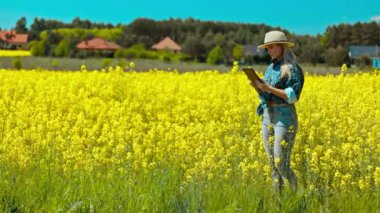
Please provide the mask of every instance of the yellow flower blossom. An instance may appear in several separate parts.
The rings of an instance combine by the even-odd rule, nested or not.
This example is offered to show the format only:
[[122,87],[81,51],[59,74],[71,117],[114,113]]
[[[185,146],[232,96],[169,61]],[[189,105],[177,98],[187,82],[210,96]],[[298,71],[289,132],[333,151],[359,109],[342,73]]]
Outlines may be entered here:
[[[228,180],[256,181],[261,178],[269,183],[271,179],[271,169],[262,144],[261,119],[254,114],[259,101],[256,93],[247,83],[245,74],[237,72],[238,64],[234,64],[235,71],[221,74],[215,71],[181,73],[156,70],[145,72],[123,72],[123,68],[118,67],[98,72],[65,72],[41,70],[30,72],[0,69],[0,107],[1,123],[0,164],[22,169],[40,165],[50,165],[68,177],[78,171],[90,172],[106,168],[115,168],[115,172],[124,174],[131,171],[144,173],[162,168],[178,168],[182,173],[181,182],[190,183],[194,181],[223,179]],[[291,165],[297,175],[302,176],[309,190],[321,189],[348,190],[354,188],[364,191],[380,188],[380,168],[378,164],[380,153],[380,135],[379,131],[380,109],[377,99],[380,95],[378,76],[374,73],[346,74],[344,78],[337,76],[306,76],[302,97],[296,104],[299,121],[299,127],[292,152]],[[82,65],[81,71],[88,69]]]

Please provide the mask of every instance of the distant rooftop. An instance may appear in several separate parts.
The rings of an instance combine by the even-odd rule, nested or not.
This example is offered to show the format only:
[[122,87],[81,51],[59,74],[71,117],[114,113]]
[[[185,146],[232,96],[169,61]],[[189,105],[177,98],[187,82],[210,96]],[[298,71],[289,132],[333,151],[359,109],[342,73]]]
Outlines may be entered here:
[[19,34],[15,32],[17,31],[0,31],[0,40],[1,40],[8,43],[21,45],[22,44],[26,44],[28,41],[28,34]]
[[91,50],[115,50],[120,48],[120,46],[113,42],[109,42],[101,38],[94,38],[94,39],[83,41],[76,46],[78,49]]
[[349,46],[349,57],[352,58],[359,58],[362,56],[366,56],[371,58],[380,56],[379,51],[380,53],[380,46],[365,46],[351,45],[353,46]]
[[174,51],[181,51],[182,48],[175,42],[170,38],[168,37],[166,37],[158,43],[153,45],[152,48],[158,50],[164,50],[166,49]]

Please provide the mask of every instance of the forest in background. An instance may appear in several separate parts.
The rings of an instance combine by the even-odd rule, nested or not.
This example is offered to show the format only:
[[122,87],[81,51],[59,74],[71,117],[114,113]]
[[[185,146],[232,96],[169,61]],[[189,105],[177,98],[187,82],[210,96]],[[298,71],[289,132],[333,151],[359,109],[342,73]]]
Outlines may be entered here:
[[[352,62],[348,55],[348,46],[353,45],[380,45],[380,24],[376,22],[348,24],[343,24],[328,26],[325,32],[316,36],[306,35],[297,35],[279,27],[273,27],[263,24],[234,23],[224,22],[202,21],[191,18],[185,19],[171,19],[160,21],[144,18],[139,18],[128,24],[122,24],[96,23],[78,18],[73,19],[72,23],[65,23],[60,21],[41,18],[35,18],[28,28],[26,18],[22,17],[17,22],[14,29],[17,33],[29,33],[29,42],[28,47],[34,56],[45,56],[60,57],[83,58],[97,56],[110,56],[118,58],[160,59],[166,61],[189,61],[206,62],[212,64],[229,64],[236,60],[248,62],[263,63],[269,60],[268,55],[260,55],[248,56],[243,54],[244,45],[258,45],[262,43],[266,32],[277,29],[285,31],[289,40],[296,43],[294,51],[301,63],[318,64],[323,63],[334,66]],[[79,42],[95,37],[99,37],[116,43],[122,47],[114,53],[101,52],[89,53],[77,50],[76,46]],[[182,54],[175,54],[168,52],[151,51],[151,46],[167,36],[182,46]],[[355,62],[359,65],[369,65],[372,61],[364,56]]]

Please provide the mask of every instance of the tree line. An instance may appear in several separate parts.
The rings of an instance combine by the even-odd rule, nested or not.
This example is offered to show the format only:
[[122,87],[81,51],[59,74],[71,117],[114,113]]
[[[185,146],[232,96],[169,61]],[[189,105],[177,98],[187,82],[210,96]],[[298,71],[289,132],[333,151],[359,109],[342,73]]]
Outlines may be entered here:
[[306,35],[297,35],[279,27],[273,27],[263,24],[234,23],[209,21],[202,21],[191,18],[185,19],[171,19],[160,21],[144,18],[139,18],[128,24],[94,23],[88,20],[76,18],[70,23],[40,18],[35,18],[32,24],[27,28],[27,18],[23,17],[16,22],[15,30],[19,33],[28,33],[32,54],[44,56],[87,57],[82,53],[77,51],[75,47],[80,41],[96,37],[101,37],[118,44],[124,48],[114,55],[119,56],[157,58],[150,49],[153,44],[168,36],[181,45],[183,51],[181,57],[176,57],[180,60],[192,60],[200,62],[217,63],[230,63],[236,60],[242,60],[252,63],[268,62],[269,57],[265,55],[248,56],[243,54],[244,45],[257,45],[262,43],[266,32],[273,30],[282,30],[288,35],[288,39],[296,43],[294,50],[300,62],[313,64],[324,63],[331,65],[338,65],[351,62],[348,56],[348,45],[380,45],[380,24],[376,22],[348,24],[330,25],[323,34],[314,36]]

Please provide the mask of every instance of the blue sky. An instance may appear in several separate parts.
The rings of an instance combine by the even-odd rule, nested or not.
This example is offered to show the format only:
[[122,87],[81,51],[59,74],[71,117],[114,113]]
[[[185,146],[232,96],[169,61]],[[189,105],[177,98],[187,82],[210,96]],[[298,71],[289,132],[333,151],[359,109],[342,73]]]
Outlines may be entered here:
[[76,17],[83,19],[88,19],[95,22],[101,22],[117,24],[118,23],[127,24],[140,17],[150,18],[160,20],[171,18],[192,18],[204,20],[248,23],[257,24],[266,24],[272,26],[279,26],[294,33],[302,35],[306,34],[315,35],[319,33],[323,33],[329,25],[344,23],[369,22],[372,20],[380,21],[380,0],[321,0],[317,1],[295,0],[263,0],[259,1],[251,0],[194,0],[190,1],[172,0],[109,0],[105,1],[73,0],[60,1],[42,0],[15,0],[5,1],[1,2],[0,13],[0,27],[3,29],[9,29],[15,26],[16,21],[24,15],[27,19],[27,25],[30,25],[35,17],[42,18],[59,20],[65,22],[70,22]]

